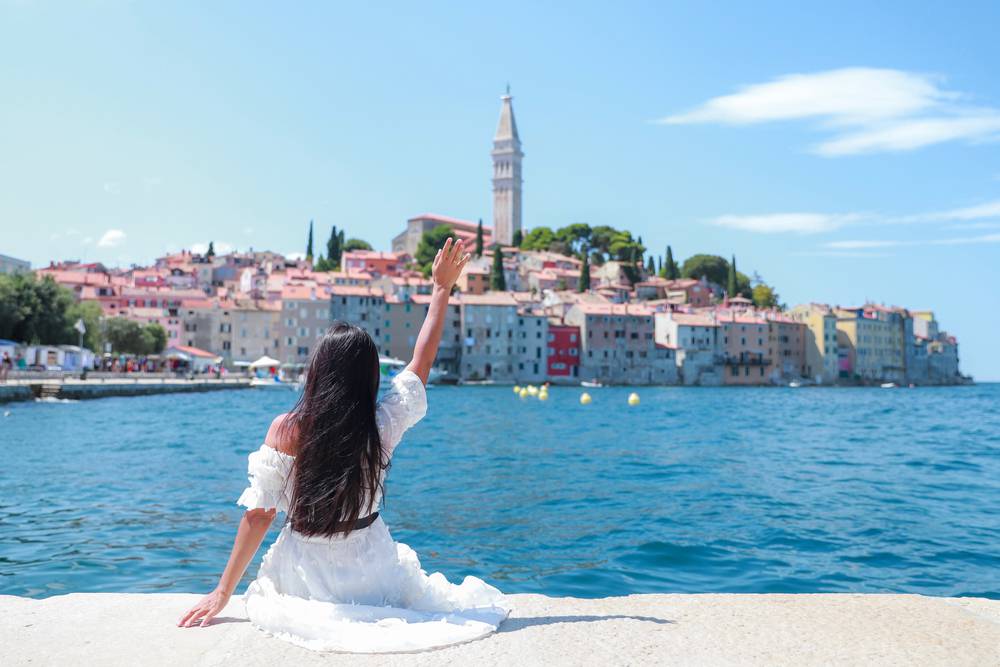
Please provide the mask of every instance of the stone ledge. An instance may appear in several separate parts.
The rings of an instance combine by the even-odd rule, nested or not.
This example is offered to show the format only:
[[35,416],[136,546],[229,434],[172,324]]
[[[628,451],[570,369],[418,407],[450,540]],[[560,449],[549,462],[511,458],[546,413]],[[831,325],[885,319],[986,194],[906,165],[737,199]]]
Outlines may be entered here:
[[516,610],[496,635],[471,643],[424,653],[385,655],[317,654],[262,635],[246,622],[241,599],[237,596],[209,628],[177,629],[175,620],[200,597],[192,594],[92,594],[59,595],[41,600],[0,595],[0,633],[4,665],[73,664],[128,665],[440,665],[578,665],[585,664],[756,665],[897,665],[924,664],[979,665],[1000,663],[1000,601],[971,598],[936,598],[912,595],[817,594],[813,595],[642,595],[597,599],[554,598],[538,595],[510,595]]

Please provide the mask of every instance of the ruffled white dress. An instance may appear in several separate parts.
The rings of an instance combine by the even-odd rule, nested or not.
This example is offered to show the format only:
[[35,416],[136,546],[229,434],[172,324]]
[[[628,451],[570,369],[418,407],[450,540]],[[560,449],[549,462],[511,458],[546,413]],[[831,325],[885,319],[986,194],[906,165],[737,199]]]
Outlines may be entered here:
[[[420,651],[478,639],[494,632],[510,611],[501,591],[470,575],[460,585],[450,584],[441,573],[425,574],[414,551],[404,544],[394,542],[381,516],[367,528],[355,530],[345,537],[310,537],[294,532],[288,522],[264,557],[256,579],[248,588],[244,597],[249,620],[257,629],[312,650],[369,653]],[[422,381],[410,371],[399,373],[377,406],[376,421],[387,460],[405,432],[426,414],[426,394]],[[286,513],[289,506],[293,457],[264,444],[249,456],[249,485],[237,502],[247,508],[275,508]],[[380,496],[372,506],[379,507]]]

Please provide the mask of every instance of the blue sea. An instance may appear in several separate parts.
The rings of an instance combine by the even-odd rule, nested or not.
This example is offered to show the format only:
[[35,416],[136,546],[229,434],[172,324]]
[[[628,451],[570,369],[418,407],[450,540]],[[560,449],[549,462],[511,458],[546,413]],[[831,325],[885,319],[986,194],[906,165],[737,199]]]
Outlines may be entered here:
[[[628,407],[626,388],[591,389],[593,404],[582,406],[579,388],[552,388],[548,402],[518,399],[508,387],[433,387],[428,416],[404,438],[390,471],[384,515],[395,538],[416,548],[427,571],[440,571],[453,580],[476,574],[507,592],[586,597],[658,592],[802,593],[811,592],[887,592],[1000,598],[1000,384],[965,387],[904,389],[640,388],[641,405]],[[246,455],[258,447],[273,416],[291,407],[293,392],[248,390],[57,403],[0,404],[0,593],[39,597],[78,591],[199,592],[211,590],[227,558],[241,511],[234,503],[246,483]],[[263,549],[247,572],[246,584],[257,568]]]

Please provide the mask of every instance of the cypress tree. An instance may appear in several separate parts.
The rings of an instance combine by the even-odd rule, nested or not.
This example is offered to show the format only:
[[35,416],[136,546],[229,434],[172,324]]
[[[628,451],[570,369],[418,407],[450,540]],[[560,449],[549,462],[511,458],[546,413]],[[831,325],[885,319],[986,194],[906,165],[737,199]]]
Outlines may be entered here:
[[649,275],[654,275],[656,272],[655,259],[651,254],[647,260],[647,265],[646,270]]
[[727,285],[727,293],[730,298],[737,296],[736,265],[735,257],[733,254],[732,260],[728,268]]
[[506,287],[503,266],[503,256],[501,248],[499,244],[495,244],[493,248],[493,260],[490,283],[491,290],[498,291],[505,291]]
[[309,262],[313,260],[313,220],[310,220],[309,229],[306,252],[306,258]]
[[481,257],[484,249],[483,228],[482,220],[481,217],[478,221],[475,244],[475,257]]
[[581,293],[586,292],[590,290],[590,275],[589,254],[589,250],[585,248],[583,252],[583,256],[580,275],[578,283],[578,287],[577,291]]
[[675,280],[679,278],[679,269],[672,255],[672,248],[668,244],[666,252],[665,266],[666,272],[666,278],[670,280]]
[[342,239],[338,233],[336,225],[332,227],[330,238],[327,242],[327,264],[331,270],[339,270],[342,252]]
[[209,259],[215,257],[214,242],[210,241],[206,255]]
[[663,273],[663,256],[657,256],[657,275],[662,275]]

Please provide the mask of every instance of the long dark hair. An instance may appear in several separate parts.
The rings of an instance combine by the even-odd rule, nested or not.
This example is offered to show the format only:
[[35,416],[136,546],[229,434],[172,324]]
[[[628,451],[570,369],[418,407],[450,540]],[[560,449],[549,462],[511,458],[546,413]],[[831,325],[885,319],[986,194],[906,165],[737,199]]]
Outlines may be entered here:
[[325,334],[313,351],[303,392],[285,423],[297,428],[297,453],[294,465],[295,472],[289,514],[292,528],[301,534],[330,536],[336,533],[349,533],[351,529],[337,530],[371,514],[376,496],[382,491],[382,472],[388,466],[383,457],[375,416],[380,374],[377,348],[366,331],[349,323],[337,322]]

